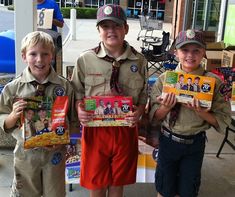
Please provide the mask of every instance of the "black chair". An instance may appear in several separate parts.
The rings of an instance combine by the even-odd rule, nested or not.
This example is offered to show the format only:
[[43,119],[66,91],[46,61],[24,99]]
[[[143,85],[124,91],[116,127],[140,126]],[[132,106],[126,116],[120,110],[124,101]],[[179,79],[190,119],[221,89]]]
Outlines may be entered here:
[[[148,65],[148,72],[150,69],[154,69],[153,73],[151,74],[160,73],[158,74],[165,72],[165,70],[169,70],[170,68],[169,64],[170,65],[174,65],[174,68],[170,69],[173,70],[177,64],[177,61],[175,60],[174,49],[174,42],[170,48],[169,49],[170,41],[170,33],[168,32],[163,31],[162,35],[163,35],[162,39],[158,39],[157,41],[151,40],[152,41],[147,40],[143,40],[144,44],[142,45],[147,47],[142,47],[142,52],[146,58],[149,64]],[[164,67],[165,64],[168,64],[168,67]]]
[[[225,135],[221,145],[217,153],[216,157],[220,157],[219,156],[223,148],[225,143],[227,143],[234,151],[235,149],[235,144],[234,144],[228,139],[229,133],[230,132],[231,132],[235,133],[235,120],[233,119],[232,118],[231,125],[232,126],[228,126],[226,129]],[[234,128],[231,128],[232,127]]]

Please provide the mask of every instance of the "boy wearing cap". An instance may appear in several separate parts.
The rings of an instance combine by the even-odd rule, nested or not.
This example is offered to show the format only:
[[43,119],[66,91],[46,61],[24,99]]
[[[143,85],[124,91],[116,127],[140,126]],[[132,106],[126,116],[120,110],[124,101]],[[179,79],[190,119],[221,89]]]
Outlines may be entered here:
[[155,183],[158,196],[171,197],[178,195],[181,197],[194,197],[198,195],[201,176],[201,170],[205,147],[206,136],[205,131],[212,126],[218,131],[224,131],[231,121],[230,114],[230,104],[224,101],[223,97],[220,93],[220,87],[222,83],[218,76],[204,70],[200,63],[205,54],[205,50],[206,46],[203,40],[203,33],[192,29],[190,30],[180,32],[176,40],[176,45],[175,55],[179,58],[179,63],[176,69],[179,72],[212,77],[216,78],[216,83],[213,98],[213,103],[211,109],[203,108],[199,106],[199,100],[194,98],[191,103],[183,104],[177,103],[176,96],[172,93],[168,93],[163,97],[161,96],[162,92],[163,83],[165,76],[164,72],[159,78],[159,79],[154,86],[151,93],[151,103],[150,120],[155,119],[162,122],[162,128],[159,140],[159,144],[158,165],[156,171]]
[[[107,192],[109,197],[123,197],[123,186],[129,184],[135,183],[136,177],[138,150],[138,135],[136,125],[144,111],[147,99],[146,90],[147,62],[143,55],[139,53],[134,49],[124,40],[125,36],[128,32],[128,26],[124,10],[120,6],[111,4],[99,8],[97,15],[97,27],[101,40],[99,46],[85,52],[78,58],[72,78],[72,82],[76,91],[78,116],[80,121],[83,126],[82,143],[81,175],[80,184],[89,189],[92,197],[105,197]],[[92,115],[86,112],[82,103],[82,99],[87,96],[96,96],[99,95],[119,95],[132,96],[134,105],[134,110],[126,119],[132,123],[132,127],[86,127],[86,122],[92,120]]]

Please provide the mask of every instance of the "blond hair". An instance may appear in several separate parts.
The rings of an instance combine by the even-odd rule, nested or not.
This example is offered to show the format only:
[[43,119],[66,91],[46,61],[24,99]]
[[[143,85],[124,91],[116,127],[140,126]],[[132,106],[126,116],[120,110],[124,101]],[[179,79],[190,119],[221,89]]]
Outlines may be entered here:
[[21,53],[26,53],[28,48],[34,47],[35,46],[40,43],[43,47],[48,48],[50,48],[52,53],[53,53],[54,55],[55,49],[54,43],[52,38],[49,34],[42,31],[34,31],[29,33],[22,39],[21,46]]

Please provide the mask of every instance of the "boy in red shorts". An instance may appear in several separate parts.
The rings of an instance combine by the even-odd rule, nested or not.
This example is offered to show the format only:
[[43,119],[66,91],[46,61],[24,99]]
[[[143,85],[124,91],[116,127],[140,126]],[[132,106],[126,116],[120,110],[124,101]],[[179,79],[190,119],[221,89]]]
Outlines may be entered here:
[[[125,13],[121,7],[117,5],[106,5],[98,9],[97,16],[97,26],[101,41],[97,47],[81,54],[77,61],[72,78],[72,83],[76,92],[78,116],[80,121],[83,126],[82,141],[82,150],[81,175],[80,184],[89,189],[92,197],[105,197],[107,192],[109,197],[123,197],[123,186],[129,184],[135,183],[136,177],[138,150],[138,134],[136,125],[144,111],[145,105],[147,100],[146,89],[147,67],[147,62],[143,55],[139,53],[134,49],[124,40],[129,28],[126,19]],[[132,123],[132,127],[86,127],[86,123],[92,119],[92,115],[86,112],[82,103],[83,98],[89,96],[98,96],[112,95],[132,96],[134,105],[134,110],[127,119]]]

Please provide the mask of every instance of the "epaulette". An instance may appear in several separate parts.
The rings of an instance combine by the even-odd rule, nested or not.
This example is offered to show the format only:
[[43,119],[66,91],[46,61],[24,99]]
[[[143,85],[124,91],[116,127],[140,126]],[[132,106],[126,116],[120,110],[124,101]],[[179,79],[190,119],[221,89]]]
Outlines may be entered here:
[[132,52],[136,55],[138,53],[136,49],[134,47],[130,46]]

